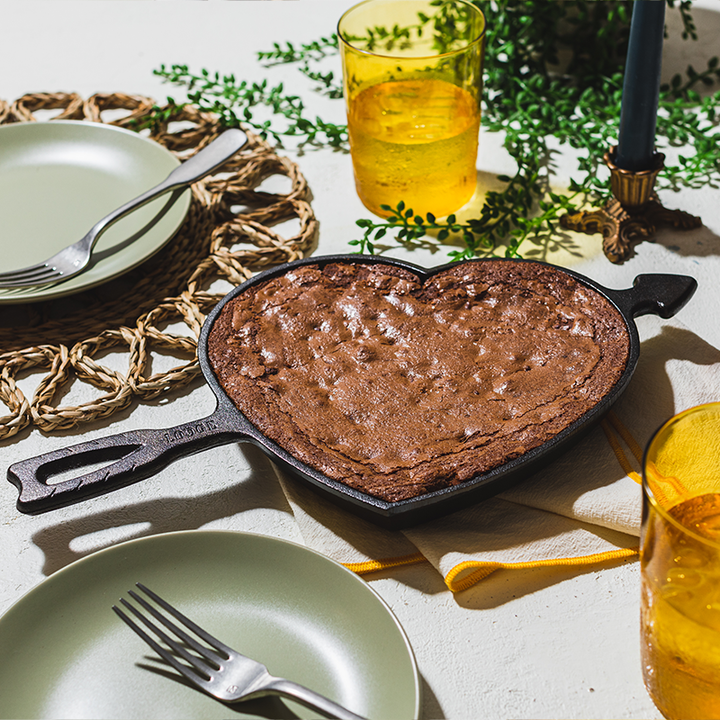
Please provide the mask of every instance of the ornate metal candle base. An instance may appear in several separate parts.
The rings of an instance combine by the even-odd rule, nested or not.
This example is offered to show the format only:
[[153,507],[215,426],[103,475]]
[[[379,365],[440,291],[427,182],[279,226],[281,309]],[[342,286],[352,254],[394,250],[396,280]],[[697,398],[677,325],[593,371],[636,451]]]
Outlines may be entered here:
[[663,207],[653,189],[656,178],[663,166],[665,156],[661,153],[655,153],[655,168],[637,172],[620,169],[613,163],[616,148],[614,146],[602,157],[611,171],[611,186],[614,197],[601,208],[562,216],[559,223],[565,228],[589,234],[602,233],[604,253],[611,262],[618,263],[626,259],[630,254],[632,244],[652,236],[658,227],[669,226],[681,230],[695,229],[702,225],[701,219],[680,210],[671,210]]

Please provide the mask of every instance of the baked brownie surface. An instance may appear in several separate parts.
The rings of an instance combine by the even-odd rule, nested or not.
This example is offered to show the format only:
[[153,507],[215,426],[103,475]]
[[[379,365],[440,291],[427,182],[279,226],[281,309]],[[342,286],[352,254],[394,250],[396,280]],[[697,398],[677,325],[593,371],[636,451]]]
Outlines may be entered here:
[[559,270],[537,263],[521,261],[474,261],[455,265],[423,281],[410,272],[387,264],[339,263],[303,266],[250,287],[224,306],[209,335],[209,359],[217,378],[236,406],[258,429],[302,462],[347,485],[391,502],[459,483],[503,464],[552,438],[604,398],[621,376],[629,354],[629,336],[623,317],[604,297]]

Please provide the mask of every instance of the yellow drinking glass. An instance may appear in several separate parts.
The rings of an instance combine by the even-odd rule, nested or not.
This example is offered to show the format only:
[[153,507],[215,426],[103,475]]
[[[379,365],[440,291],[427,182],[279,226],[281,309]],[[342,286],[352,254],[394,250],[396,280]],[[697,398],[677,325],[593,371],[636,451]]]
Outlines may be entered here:
[[649,693],[662,714],[672,720],[711,719],[720,718],[720,403],[710,403],[684,411],[664,424],[649,443],[643,463],[643,519],[641,535],[641,645],[644,680]]
[[338,23],[351,154],[358,195],[367,208],[378,215],[388,215],[380,206],[384,204],[395,208],[400,201],[423,217],[428,211],[438,218],[453,213],[469,201],[475,191],[485,37],[485,19],[481,11],[471,3],[457,0],[435,3],[430,0],[367,0],[346,11]]

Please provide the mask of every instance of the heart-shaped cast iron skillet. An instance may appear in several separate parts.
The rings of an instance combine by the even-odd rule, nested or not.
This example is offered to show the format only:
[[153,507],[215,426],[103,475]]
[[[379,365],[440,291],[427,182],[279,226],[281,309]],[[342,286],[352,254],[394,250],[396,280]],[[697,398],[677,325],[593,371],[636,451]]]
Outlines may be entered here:
[[[331,478],[302,462],[267,437],[238,410],[219,383],[208,356],[208,338],[224,305],[256,284],[290,272],[303,265],[323,267],[329,263],[380,264],[403,269],[414,274],[422,281],[450,267],[446,265],[427,270],[406,262],[385,258],[350,255],[306,258],[259,274],[232,291],[214,308],[205,321],[198,344],[198,355],[203,374],[217,397],[217,407],[209,417],[168,429],[132,431],[61,449],[14,464],[8,470],[8,478],[20,491],[17,507],[23,513],[36,514],[66,506],[119,488],[151,476],[176,459],[216,446],[234,442],[251,442],[258,446],[283,469],[349,510],[388,528],[407,527],[464,507],[507,489],[513,482],[525,478],[577,442],[579,436],[601,418],[626,388],[634,372],[639,354],[639,341],[634,318],[644,314],[657,314],[665,318],[673,316],[692,296],[698,284],[692,277],[669,274],[638,275],[630,289],[609,290],[583,276],[565,269],[549,266],[605,297],[623,316],[629,336],[629,355],[624,371],[601,401],[551,439],[498,467],[458,484],[395,502],[389,502],[359,491]],[[76,478],[53,483],[53,475],[104,463],[104,467],[81,474]],[[498,259],[467,262],[534,262]]]

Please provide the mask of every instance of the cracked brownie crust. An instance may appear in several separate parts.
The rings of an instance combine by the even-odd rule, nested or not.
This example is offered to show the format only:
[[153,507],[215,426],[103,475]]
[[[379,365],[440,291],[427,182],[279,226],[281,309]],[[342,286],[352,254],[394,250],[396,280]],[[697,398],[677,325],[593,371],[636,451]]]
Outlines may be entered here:
[[239,410],[262,432],[302,462],[339,481],[391,503],[462,482],[501,465],[554,437],[604,398],[621,376],[629,355],[629,337],[622,315],[602,296],[561,271],[538,263],[517,261],[478,261],[458,264],[424,281],[409,271],[386,264],[340,263],[302,266],[251,287],[224,306],[209,335],[209,359],[218,380]]

